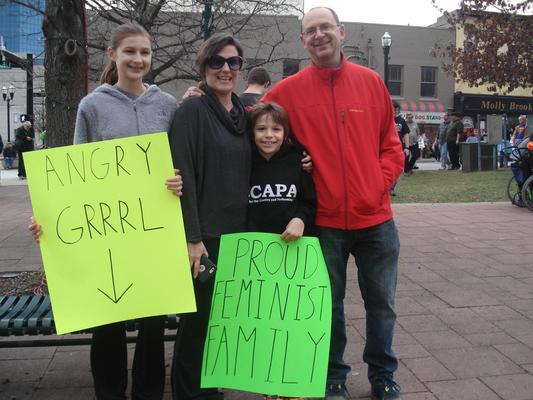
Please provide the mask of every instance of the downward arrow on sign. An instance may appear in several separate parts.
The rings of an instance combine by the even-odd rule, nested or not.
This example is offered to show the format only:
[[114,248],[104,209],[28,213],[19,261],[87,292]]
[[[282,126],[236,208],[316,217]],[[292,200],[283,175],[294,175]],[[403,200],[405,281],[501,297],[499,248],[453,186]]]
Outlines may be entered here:
[[112,283],[113,289],[113,297],[112,297],[105,292],[99,288],[98,287],[98,291],[99,291],[109,299],[116,304],[117,304],[128,290],[132,287],[133,283],[130,284],[122,293],[117,299],[117,296],[115,282],[113,266],[111,250],[112,249],[108,249],[109,253],[109,257],[111,272]]

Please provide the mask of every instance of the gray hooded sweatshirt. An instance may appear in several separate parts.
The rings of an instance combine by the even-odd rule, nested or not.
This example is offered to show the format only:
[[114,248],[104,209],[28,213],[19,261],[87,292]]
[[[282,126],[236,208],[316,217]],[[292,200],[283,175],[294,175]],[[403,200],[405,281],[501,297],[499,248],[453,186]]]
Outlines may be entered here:
[[168,132],[177,104],[176,99],[169,94],[162,91],[155,85],[148,86],[145,92],[134,100],[112,85],[103,84],[81,100],[78,110],[74,138],[74,144],[78,144],[119,138],[151,133]]

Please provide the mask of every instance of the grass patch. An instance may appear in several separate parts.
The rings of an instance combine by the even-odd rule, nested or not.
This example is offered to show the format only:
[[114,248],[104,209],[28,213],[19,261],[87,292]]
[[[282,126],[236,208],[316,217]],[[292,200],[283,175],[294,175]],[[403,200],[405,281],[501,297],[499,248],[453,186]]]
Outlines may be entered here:
[[512,174],[510,170],[472,172],[452,171],[442,171],[416,171],[410,176],[401,176],[396,187],[396,196],[391,198],[393,203],[434,203],[489,202],[508,201],[506,191],[508,179]]

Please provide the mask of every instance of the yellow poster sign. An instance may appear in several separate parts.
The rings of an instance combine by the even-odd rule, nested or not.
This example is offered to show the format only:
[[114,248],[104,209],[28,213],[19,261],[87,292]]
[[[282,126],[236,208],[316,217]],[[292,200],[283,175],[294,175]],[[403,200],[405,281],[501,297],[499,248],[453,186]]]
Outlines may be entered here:
[[178,199],[165,187],[164,181],[174,173],[166,133],[160,133],[24,153],[31,200],[36,220],[42,225],[41,249],[57,332],[61,334],[119,321],[149,316],[196,311],[180,204]]

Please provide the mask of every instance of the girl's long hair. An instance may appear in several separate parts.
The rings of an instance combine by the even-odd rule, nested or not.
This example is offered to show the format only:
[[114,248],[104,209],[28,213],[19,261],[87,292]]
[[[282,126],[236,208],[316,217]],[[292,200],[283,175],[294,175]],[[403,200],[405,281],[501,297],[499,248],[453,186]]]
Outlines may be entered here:
[[[112,49],[116,51],[124,39],[125,39],[131,36],[145,36],[151,41],[152,39],[150,35],[141,25],[134,23],[126,23],[117,27],[113,32],[109,45]],[[110,59],[100,77],[100,82],[115,85],[118,81],[118,73],[116,63]]]

